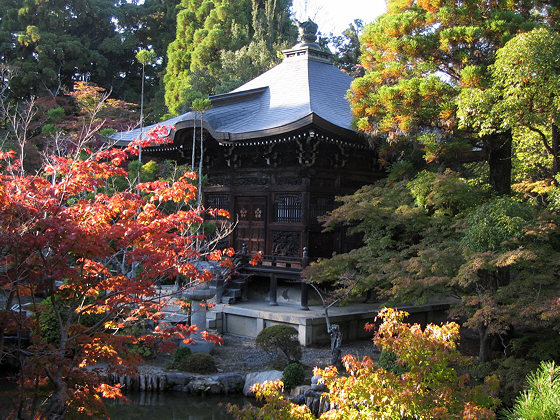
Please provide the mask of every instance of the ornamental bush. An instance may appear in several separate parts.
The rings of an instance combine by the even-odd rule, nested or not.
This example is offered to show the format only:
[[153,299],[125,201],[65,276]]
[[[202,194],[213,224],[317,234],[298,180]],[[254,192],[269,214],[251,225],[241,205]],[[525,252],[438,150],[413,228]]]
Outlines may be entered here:
[[184,357],[178,367],[178,369],[187,372],[203,374],[215,373],[217,371],[215,362],[214,358],[210,354],[204,353],[193,353],[185,357]]
[[184,359],[185,359],[192,354],[192,352],[190,348],[185,346],[181,346],[176,348],[172,360],[168,366],[169,369],[179,369],[182,364],[184,363]]
[[382,350],[379,357],[378,364],[379,367],[384,369],[397,375],[400,375],[404,373],[408,370],[405,366],[400,365],[397,361],[397,357],[396,357],[395,353],[388,351]]
[[[57,346],[60,342],[60,330],[57,315],[52,302],[52,298],[48,297],[37,306],[38,312],[37,314],[39,322],[39,334],[43,342]],[[104,313],[86,313],[76,318],[78,324],[84,327],[91,327],[97,324],[104,317]],[[58,310],[64,318],[65,317],[69,316],[69,308],[71,304],[70,302],[60,299],[56,299]],[[86,303],[92,302],[92,299],[86,299]]]
[[258,335],[256,339],[256,345],[271,355],[275,355],[281,353],[285,356],[289,363],[300,361],[302,354],[301,344],[299,343],[297,330],[293,327],[285,325],[275,325],[263,329]]
[[[417,324],[410,324],[403,322],[407,313],[386,308],[377,315],[382,322],[377,329],[374,340],[376,346],[395,355],[400,364],[408,367],[406,375],[397,375],[384,369],[378,369],[370,357],[359,360],[350,354],[342,358],[347,372],[342,376],[335,367],[315,368],[314,374],[320,376],[329,391],[329,399],[332,409],[319,417],[325,420],[413,419],[471,419],[486,420],[495,419],[494,409],[500,401],[493,396],[497,388],[497,377],[485,378],[485,385],[475,384],[468,375],[459,375],[458,368],[470,364],[471,360],[462,356],[456,348],[459,337],[459,326],[454,323],[447,323],[441,326],[430,324],[423,329]],[[276,419],[305,420],[314,419],[307,406],[299,406],[291,402],[282,392],[282,381],[268,382],[255,386],[256,399],[264,400],[262,407],[247,406],[243,408],[230,408],[236,419],[272,418]]]
[[302,384],[305,378],[305,374],[304,367],[299,363],[289,363],[283,371],[282,381],[284,384],[285,390],[290,390],[295,387]]

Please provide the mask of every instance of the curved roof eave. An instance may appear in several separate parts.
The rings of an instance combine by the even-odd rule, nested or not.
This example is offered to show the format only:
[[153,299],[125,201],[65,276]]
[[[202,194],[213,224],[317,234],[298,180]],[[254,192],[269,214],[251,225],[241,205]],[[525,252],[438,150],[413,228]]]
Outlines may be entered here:
[[[362,138],[357,132],[340,127],[330,122],[314,113],[310,113],[304,117],[292,122],[288,124],[256,131],[241,133],[236,133],[222,132],[214,130],[208,122],[203,121],[203,127],[213,138],[221,143],[234,144],[239,141],[259,138],[280,136],[290,132],[310,126],[314,126],[335,135],[343,137],[348,140],[353,140],[357,141]],[[175,129],[175,133],[182,129],[193,128],[193,120],[185,120],[176,124]]]

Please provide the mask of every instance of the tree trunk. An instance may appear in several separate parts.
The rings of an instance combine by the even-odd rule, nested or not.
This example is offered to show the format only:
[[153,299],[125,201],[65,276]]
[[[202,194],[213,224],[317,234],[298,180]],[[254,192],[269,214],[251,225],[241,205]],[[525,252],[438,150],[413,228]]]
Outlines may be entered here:
[[485,142],[487,148],[487,152],[489,168],[489,182],[499,195],[505,195],[511,193],[511,171],[512,135],[509,129],[507,132],[494,134],[486,137]]
[[44,418],[51,420],[55,420],[64,419],[65,417],[67,407],[67,403],[69,396],[66,384],[62,380],[55,382],[55,390],[49,399],[45,407],[42,412]]
[[555,122],[552,125],[552,145],[551,143],[553,158],[553,168],[552,172],[554,177],[559,172],[560,168],[560,159],[559,154],[560,144],[560,131]]
[[479,361],[482,363],[488,361],[488,328],[486,327],[482,327],[478,329],[479,337]]
[[193,129],[192,148],[192,152],[191,167],[191,171],[195,172],[195,159],[196,139],[196,116],[197,118],[196,111],[193,120]]
[[197,207],[200,208],[202,203],[202,178],[203,156],[203,112],[201,112],[200,127],[200,155],[198,173],[198,194]]

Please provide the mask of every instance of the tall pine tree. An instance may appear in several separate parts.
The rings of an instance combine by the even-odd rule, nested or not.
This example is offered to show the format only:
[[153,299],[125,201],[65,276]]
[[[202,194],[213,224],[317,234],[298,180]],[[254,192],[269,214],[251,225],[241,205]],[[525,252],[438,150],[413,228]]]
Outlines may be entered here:
[[485,82],[488,66],[494,62],[497,50],[518,33],[532,29],[539,20],[544,20],[548,15],[546,6],[537,16],[535,10],[524,1],[500,2],[481,3],[473,0],[403,1],[388,1],[388,12],[367,27],[362,39],[364,47],[362,61],[366,74],[353,83],[350,98],[359,128],[392,143],[414,139],[425,149],[428,161],[458,160],[476,144],[483,147],[490,169],[489,181],[499,193],[509,192],[511,134],[507,132],[494,134],[479,139],[474,133],[458,130],[456,113],[458,96],[462,88]]
[[[164,79],[165,85],[165,100],[170,113],[175,114],[186,108],[194,98],[208,95],[232,88],[255,76],[252,71],[244,69],[252,65],[252,60],[243,58],[253,55],[247,51],[259,50],[255,54],[264,54],[268,57],[261,66],[267,67],[273,64],[276,59],[276,50],[288,46],[295,41],[296,30],[290,19],[291,0],[212,0],[182,0],[177,18],[176,38],[169,46],[167,72]],[[231,57],[230,53],[236,53],[233,57],[235,65],[224,68],[223,57]],[[242,72],[232,70],[236,65],[244,67]],[[238,74],[244,74],[247,78],[238,79]]]
[[104,41],[115,34],[113,19],[114,6],[112,0],[55,0],[45,1],[23,0],[11,0],[7,2],[2,2],[0,24],[0,56],[4,62],[9,64],[16,69],[16,74],[10,84],[11,97],[24,98],[30,95],[42,96],[49,93],[55,95],[66,89],[70,89],[75,80],[94,79],[98,84],[107,85],[118,69],[113,65],[110,55],[113,51],[104,50],[105,46]]

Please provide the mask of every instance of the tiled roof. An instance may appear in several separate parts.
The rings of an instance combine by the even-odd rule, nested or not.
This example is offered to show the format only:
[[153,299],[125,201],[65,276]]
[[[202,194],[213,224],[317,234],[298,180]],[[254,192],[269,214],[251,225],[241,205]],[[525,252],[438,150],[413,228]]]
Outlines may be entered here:
[[[352,78],[332,65],[326,53],[313,44],[302,44],[284,52],[286,57],[280,64],[229,93],[210,97],[213,107],[204,114],[205,127],[217,140],[232,141],[256,138],[288,131],[313,121],[325,121],[340,130],[353,132],[351,111],[346,97]],[[192,126],[195,113],[189,112],[158,124],[175,125],[179,128]],[[139,129],[124,133],[117,133],[113,138],[123,143],[138,137],[140,133]],[[143,129],[144,133],[151,127],[147,127]]]

